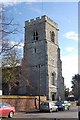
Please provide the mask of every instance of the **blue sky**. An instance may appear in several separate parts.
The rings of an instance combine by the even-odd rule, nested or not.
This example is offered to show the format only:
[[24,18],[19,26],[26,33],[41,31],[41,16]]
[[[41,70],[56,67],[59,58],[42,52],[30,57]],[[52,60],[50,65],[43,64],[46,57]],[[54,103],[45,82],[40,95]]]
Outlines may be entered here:
[[[61,50],[62,68],[62,73],[65,80],[65,84],[69,87],[71,86],[71,79],[73,75],[78,73],[78,3],[76,2],[23,2],[19,3],[17,2],[16,4],[8,3],[7,2],[6,7],[8,10],[8,14],[9,16],[14,18],[14,21],[20,24],[20,33],[18,33],[16,37],[13,37],[12,35],[12,41],[16,41],[14,42],[22,40],[22,44],[23,46],[24,38],[24,25],[26,20],[32,19],[43,15],[47,15],[50,18],[55,22],[58,23],[59,29],[59,34],[58,38],[59,42],[59,46]],[[20,50],[21,52],[21,48],[19,48]]]

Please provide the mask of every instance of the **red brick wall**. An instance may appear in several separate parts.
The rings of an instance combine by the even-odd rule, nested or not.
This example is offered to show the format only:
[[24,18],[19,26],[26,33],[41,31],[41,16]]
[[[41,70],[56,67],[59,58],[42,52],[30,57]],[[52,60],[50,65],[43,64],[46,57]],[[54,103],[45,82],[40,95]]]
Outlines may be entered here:
[[[2,98],[1,97],[0,100],[2,99],[2,103],[3,102],[9,103],[10,105],[15,106],[16,111],[26,111],[35,110],[33,109],[38,108],[39,104],[38,105],[39,100],[38,102],[38,97],[22,96],[2,96]],[[46,99],[47,98],[43,97],[42,96],[41,101],[45,101]],[[35,103],[35,97],[36,99],[36,106]]]

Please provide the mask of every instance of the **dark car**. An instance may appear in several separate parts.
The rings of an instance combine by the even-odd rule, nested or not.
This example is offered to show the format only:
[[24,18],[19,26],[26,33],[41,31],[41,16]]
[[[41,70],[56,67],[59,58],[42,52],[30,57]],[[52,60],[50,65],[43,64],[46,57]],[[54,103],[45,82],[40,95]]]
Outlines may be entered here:
[[67,101],[60,101],[55,104],[58,106],[58,110],[63,110],[61,111],[68,110],[69,110],[71,105],[71,103]]
[[15,112],[15,107],[10,105],[6,103],[0,103],[0,117],[4,117],[9,116],[7,117],[12,118]]
[[60,101],[55,104],[58,106],[58,110],[64,111],[65,109],[64,102],[62,101]]
[[77,106],[80,106],[80,97],[76,103]]
[[44,101],[46,102],[42,102],[40,105],[40,111],[42,112],[43,111],[47,111],[51,112],[56,111],[57,112],[58,111],[58,107],[56,105],[53,101]]

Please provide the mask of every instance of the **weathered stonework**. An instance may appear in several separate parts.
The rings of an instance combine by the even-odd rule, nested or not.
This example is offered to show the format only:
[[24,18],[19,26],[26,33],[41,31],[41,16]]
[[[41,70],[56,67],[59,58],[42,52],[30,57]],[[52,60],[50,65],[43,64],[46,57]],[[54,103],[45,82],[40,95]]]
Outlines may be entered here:
[[[21,87],[22,85],[20,92],[22,92],[22,94],[33,95],[46,95],[47,97],[47,99],[53,99],[51,100],[57,99],[58,96],[62,96],[60,97],[64,98],[64,95],[61,94],[64,93],[63,86],[64,88],[64,83],[60,83],[63,81],[62,76],[62,66],[58,51],[59,47],[58,42],[58,24],[57,24],[51,20],[51,19],[46,16],[42,16],[40,19],[39,17],[34,20],[34,19],[25,22],[25,39],[24,52],[23,65],[24,63],[23,75],[27,81],[28,80],[29,81],[29,85],[26,89],[25,85],[24,87],[25,79],[23,84],[21,82]],[[59,94],[58,90],[62,90]],[[61,86],[62,88],[62,89],[60,88]]]

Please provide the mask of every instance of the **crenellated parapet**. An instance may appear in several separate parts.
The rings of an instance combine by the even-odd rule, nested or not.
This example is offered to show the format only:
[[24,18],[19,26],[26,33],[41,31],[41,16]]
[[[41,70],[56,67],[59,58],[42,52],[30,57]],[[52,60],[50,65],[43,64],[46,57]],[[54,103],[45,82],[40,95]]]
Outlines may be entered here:
[[57,30],[59,30],[58,25],[58,24],[53,21],[53,20],[48,17],[49,16],[43,15],[45,16],[37,17],[36,19],[32,19],[25,21],[25,26],[35,24],[40,22],[44,22],[44,21],[49,23],[50,24],[51,24],[57,28]]
[[41,16],[43,17],[37,17],[36,19],[32,19],[25,21],[26,25],[28,24],[28,25],[32,23],[33,25],[33,21],[35,24],[35,22],[39,22],[43,20],[45,20],[45,16]]

